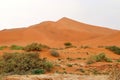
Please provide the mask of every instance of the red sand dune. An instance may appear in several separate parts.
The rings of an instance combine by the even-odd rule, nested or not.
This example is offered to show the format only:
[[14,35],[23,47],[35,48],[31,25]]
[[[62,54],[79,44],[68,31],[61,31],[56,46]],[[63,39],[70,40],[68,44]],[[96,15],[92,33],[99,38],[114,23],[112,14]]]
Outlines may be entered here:
[[[4,30],[0,31],[0,45],[9,45],[13,44],[24,45],[34,42],[37,42],[42,43],[48,45],[52,47],[57,47],[64,46],[62,45],[66,42],[71,42],[78,45],[83,44],[95,44],[93,45],[109,44],[109,42],[112,46],[112,44],[118,45],[116,44],[120,44],[120,32],[118,30],[114,30],[102,27],[101,27],[90,25],[83,23],[78,22],[64,17],[56,22],[49,21],[43,22],[39,24],[33,25],[29,27],[25,28],[12,29]],[[110,39],[110,42],[109,41]]]
[[110,35],[99,37],[98,38],[85,41],[81,42],[82,44],[95,45],[104,46],[115,45],[120,46],[120,32],[116,32],[118,33],[114,33]]

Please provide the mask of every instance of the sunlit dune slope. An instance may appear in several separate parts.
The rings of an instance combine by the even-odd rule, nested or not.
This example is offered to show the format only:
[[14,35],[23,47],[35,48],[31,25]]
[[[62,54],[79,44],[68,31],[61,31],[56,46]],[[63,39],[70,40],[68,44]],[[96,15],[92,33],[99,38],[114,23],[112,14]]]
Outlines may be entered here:
[[[113,38],[112,40],[116,40],[120,41],[120,39],[118,37],[119,34],[116,33],[120,32],[119,31],[106,28],[102,27],[95,26],[83,23],[67,18],[63,18],[55,22],[51,21],[47,21],[37,24],[30,26],[26,28],[11,29],[5,30],[0,31],[0,44],[3,45],[9,45],[14,44],[25,45],[34,42],[42,43],[48,45],[52,47],[57,47],[64,46],[62,45],[66,42],[71,42],[75,44],[80,45],[80,44],[86,42],[84,43],[89,44],[91,41],[92,39],[92,42],[99,41],[95,43],[94,44],[100,43],[101,40],[104,39],[101,43],[105,43],[103,42],[108,40],[106,39]],[[114,37],[114,33],[115,34],[117,34],[118,35],[115,35]],[[106,38],[102,38],[105,36]],[[112,38],[111,35],[113,35],[113,36]],[[99,37],[99,40],[98,39]]]

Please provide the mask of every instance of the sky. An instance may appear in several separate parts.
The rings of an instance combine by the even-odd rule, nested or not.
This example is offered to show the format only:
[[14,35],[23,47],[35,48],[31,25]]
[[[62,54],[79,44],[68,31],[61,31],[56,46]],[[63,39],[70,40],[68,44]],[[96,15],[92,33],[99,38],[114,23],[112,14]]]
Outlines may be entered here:
[[0,0],[0,30],[4,29],[17,28],[21,27],[25,27],[39,23],[45,21],[56,21],[63,17],[67,17],[75,20],[89,24],[101,26],[115,29],[119,29],[120,31],[120,0]]

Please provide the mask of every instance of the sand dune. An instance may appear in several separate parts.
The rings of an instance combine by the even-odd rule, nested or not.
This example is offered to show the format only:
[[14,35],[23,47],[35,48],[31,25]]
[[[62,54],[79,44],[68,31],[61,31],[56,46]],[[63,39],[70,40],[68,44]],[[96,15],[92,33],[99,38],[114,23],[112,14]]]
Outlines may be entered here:
[[37,42],[45,44],[50,46],[55,47],[64,46],[62,45],[66,42],[71,42],[78,45],[85,43],[86,44],[97,44],[99,45],[105,43],[103,44],[107,44],[109,41],[110,39],[110,43],[117,45],[120,40],[119,35],[120,37],[120,33],[119,31],[106,28],[102,27],[95,26],[83,23],[67,18],[63,18],[55,22],[51,21],[47,21],[34,25],[30,26],[26,28],[11,29],[5,30],[0,31],[0,45],[9,45],[14,44],[25,45],[33,42]]
[[114,33],[110,35],[104,36],[99,37],[95,39],[87,40],[80,43],[90,45],[96,45],[96,46],[100,45],[98,46],[103,45],[104,46],[115,45],[120,46],[120,32],[116,32],[118,33]]
[[[63,18],[55,22],[51,21],[47,21],[37,24],[25,28],[21,28],[2,30],[0,32],[0,46],[3,45],[14,45],[12,44],[20,45],[24,46],[34,42],[45,44],[53,48],[56,48],[56,50],[60,56],[58,57],[53,56],[53,54],[51,54],[51,49],[43,49],[43,50],[39,52],[40,58],[48,59],[50,62],[54,63],[54,67],[52,71],[49,73],[49,72],[44,75],[40,76],[27,75],[27,77],[23,75],[24,76],[11,76],[5,77],[5,79],[3,80],[11,80],[15,79],[23,80],[23,77],[25,80],[28,79],[42,79],[42,76],[48,76],[43,79],[48,79],[49,77],[49,74],[58,73],[60,75],[56,76],[50,76],[50,77],[54,78],[58,78],[59,77],[64,80],[64,77],[68,80],[71,79],[71,80],[74,79],[78,80],[81,79],[85,80],[89,79],[93,79],[97,80],[100,79],[102,80],[108,78],[105,76],[99,76],[102,78],[92,76],[89,75],[93,74],[102,74],[108,71],[107,69],[110,69],[110,67],[115,64],[118,59],[119,61],[120,56],[111,51],[108,50],[103,47],[97,47],[100,46],[115,45],[120,46],[120,31],[92,25],[87,24],[83,23],[67,18]],[[109,59],[113,61],[114,62],[110,62],[102,60],[103,61],[98,62],[94,60],[92,64],[88,64],[89,58],[90,57],[94,55],[98,55],[105,54],[108,60]],[[9,47],[7,47],[2,50],[0,50],[0,55],[2,55],[6,52],[10,53],[17,52],[25,52],[25,50],[13,50]],[[60,48],[65,46],[64,45],[65,42],[73,42],[71,43],[77,47],[67,48]],[[72,77],[68,76],[67,75],[67,74],[71,74],[73,75]],[[73,74],[77,74],[79,75],[81,74],[82,76],[77,76]],[[89,76],[84,76],[84,75],[88,74]],[[101,57],[105,59],[107,59],[105,57]],[[66,75],[64,76],[63,75],[64,73]],[[61,73],[63,77],[61,77]],[[71,66],[71,67],[69,66],[70,64]]]

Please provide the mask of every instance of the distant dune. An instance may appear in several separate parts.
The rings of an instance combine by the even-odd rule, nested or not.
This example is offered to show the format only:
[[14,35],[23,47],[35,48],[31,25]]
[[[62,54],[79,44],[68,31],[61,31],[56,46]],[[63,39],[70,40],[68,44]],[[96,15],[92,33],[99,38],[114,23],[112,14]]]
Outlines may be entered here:
[[52,47],[62,47],[65,42],[71,42],[76,45],[90,45],[94,46],[103,45],[120,45],[120,31],[106,28],[97,26],[95,26],[83,23],[67,18],[63,18],[55,22],[51,21],[46,21],[39,24],[33,25],[26,28],[11,29],[5,30],[0,31],[0,45],[9,45],[13,44],[24,45],[34,42],[36,42],[48,45]]

